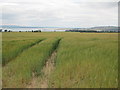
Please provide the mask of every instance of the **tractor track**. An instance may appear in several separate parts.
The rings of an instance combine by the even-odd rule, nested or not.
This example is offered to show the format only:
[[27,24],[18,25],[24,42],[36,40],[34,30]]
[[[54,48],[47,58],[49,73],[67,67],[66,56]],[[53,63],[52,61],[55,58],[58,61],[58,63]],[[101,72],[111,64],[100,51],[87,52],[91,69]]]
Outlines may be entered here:
[[47,60],[46,61],[46,62],[42,70],[41,71],[42,75],[38,76],[39,77],[35,76],[34,72],[33,75],[33,77],[31,81],[27,86],[27,88],[48,88],[49,86],[48,85],[50,76],[53,71],[54,71],[55,67],[55,61],[57,53],[57,49],[59,45],[61,39],[59,39],[57,44],[55,46],[54,50]]

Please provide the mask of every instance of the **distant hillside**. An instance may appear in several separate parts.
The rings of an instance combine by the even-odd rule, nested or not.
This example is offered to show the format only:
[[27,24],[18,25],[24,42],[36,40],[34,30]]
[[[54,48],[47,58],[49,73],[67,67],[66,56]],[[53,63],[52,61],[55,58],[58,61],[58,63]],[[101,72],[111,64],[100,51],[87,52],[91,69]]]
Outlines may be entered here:
[[120,32],[120,29],[119,31],[117,26],[98,26],[100,27],[96,27],[86,28],[74,28],[66,30],[66,32]]
[[118,31],[118,27],[114,26],[100,26],[98,27],[93,27],[89,29],[92,29],[97,30],[110,31]]
[[[96,30],[107,31],[113,31],[117,32],[118,31],[118,27],[116,26],[98,26],[98,27],[84,28],[67,28],[70,30],[85,30],[90,31],[88,30],[93,30],[98,31]],[[28,26],[24,26],[10,25],[0,25],[0,29],[1,27],[4,28],[60,28],[60,27],[36,27]],[[64,27],[61,27],[61,29],[62,28]]]

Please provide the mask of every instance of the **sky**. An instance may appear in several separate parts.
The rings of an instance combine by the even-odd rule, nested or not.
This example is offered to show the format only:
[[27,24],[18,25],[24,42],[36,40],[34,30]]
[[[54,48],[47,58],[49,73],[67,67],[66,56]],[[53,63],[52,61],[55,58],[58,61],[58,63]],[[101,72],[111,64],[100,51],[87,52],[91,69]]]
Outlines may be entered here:
[[12,25],[27,26],[31,26],[48,27],[79,27],[83,28],[85,27],[104,26],[117,26],[118,24],[118,0],[0,0],[0,21],[2,24],[3,25]]

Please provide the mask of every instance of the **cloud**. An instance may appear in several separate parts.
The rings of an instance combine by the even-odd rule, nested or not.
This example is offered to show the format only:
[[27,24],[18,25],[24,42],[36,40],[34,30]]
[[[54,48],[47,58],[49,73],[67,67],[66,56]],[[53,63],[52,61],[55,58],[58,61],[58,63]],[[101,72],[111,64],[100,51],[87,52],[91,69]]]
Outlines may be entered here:
[[35,26],[51,26],[70,27],[88,27],[102,25],[117,25],[118,13],[117,8],[117,2],[87,2],[80,0],[41,0],[36,0],[33,2],[24,2],[24,0],[19,1],[13,0],[4,0],[1,5],[2,5],[3,10],[2,14],[3,16],[2,21],[3,19],[3,24],[11,24]]

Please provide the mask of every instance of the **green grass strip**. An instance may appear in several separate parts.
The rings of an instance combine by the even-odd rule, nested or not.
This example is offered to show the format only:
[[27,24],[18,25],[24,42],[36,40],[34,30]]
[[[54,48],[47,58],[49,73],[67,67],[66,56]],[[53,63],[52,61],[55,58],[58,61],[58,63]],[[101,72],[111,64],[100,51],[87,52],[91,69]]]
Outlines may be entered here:
[[3,54],[2,52],[2,65],[5,66],[5,64],[6,64],[16,57],[25,50],[29,48],[42,41],[44,39],[39,39],[41,40],[26,40],[12,41],[3,41],[2,50]]

